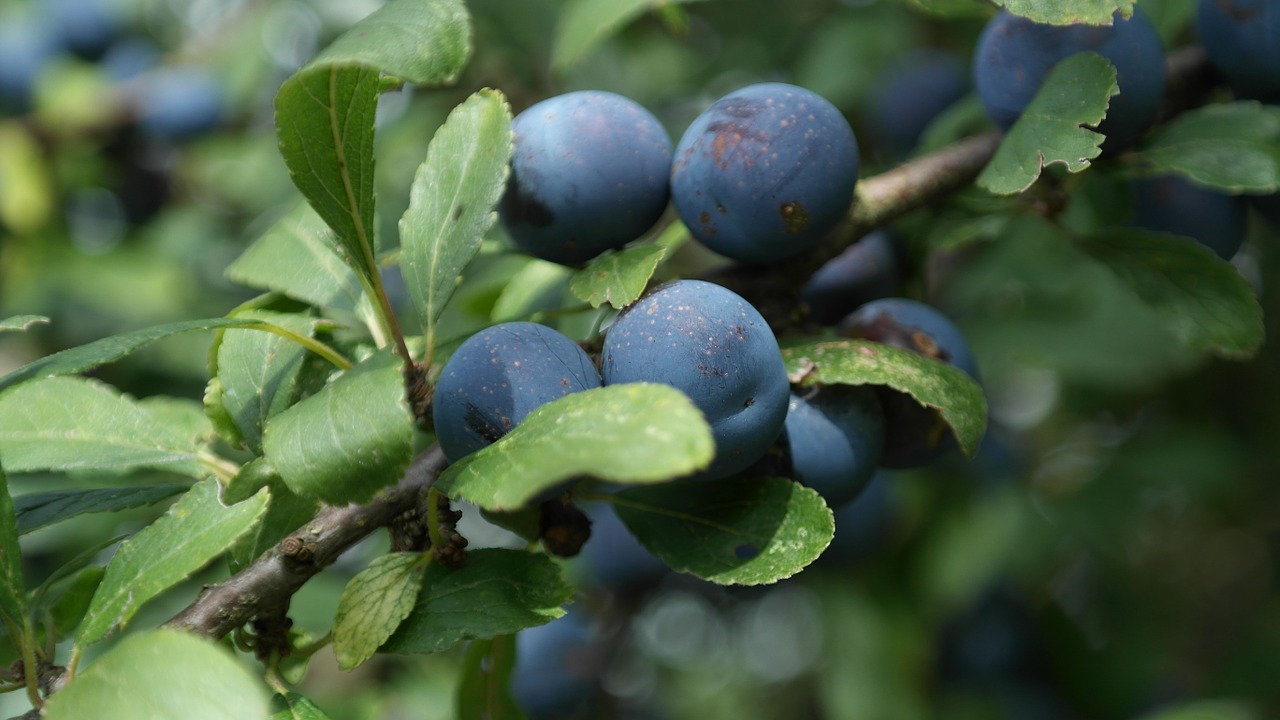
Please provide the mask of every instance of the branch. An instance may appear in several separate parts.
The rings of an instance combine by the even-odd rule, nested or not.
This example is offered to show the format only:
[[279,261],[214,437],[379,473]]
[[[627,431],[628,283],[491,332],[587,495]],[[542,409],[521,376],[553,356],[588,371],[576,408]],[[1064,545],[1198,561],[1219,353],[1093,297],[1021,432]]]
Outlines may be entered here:
[[[416,459],[400,483],[367,505],[327,509],[245,569],[220,584],[207,587],[193,603],[165,624],[218,639],[259,615],[285,611],[293,594],[309,579],[334,562],[344,551],[423,501],[428,490],[447,463],[437,445]],[[813,272],[869,232],[915,210],[931,205],[973,182],[997,149],[1003,135],[989,130],[859,182],[851,212],[838,229],[812,251],[769,268],[729,265],[704,276],[733,289],[754,303],[778,328],[804,321],[797,313],[796,293]],[[1209,66],[1201,48],[1191,47],[1170,54],[1167,64],[1167,90],[1161,121],[1201,104],[1220,80]]]
[[287,609],[291,597],[312,577],[334,562],[342,553],[395,518],[421,504],[435,479],[448,463],[436,444],[431,449],[416,458],[399,484],[381,494],[368,504],[326,508],[305,526],[287,537],[250,565],[223,582],[205,588],[194,602],[167,622],[167,626],[213,637],[220,638],[259,615]]
[[995,153],[1003,137],[999,131],[992,130],[959,141],[937,151],[916,158],[890,170],[860,181],[855,188],[854,202],[847,218],[815,248],[774,266],[729,265],[707,274],[707,279],[730,288],[752,303],[775,328],[789,327],[802,319],[796,298],[799,290],[820,267],[866,234],[912,211],[932,204],[973,182]]

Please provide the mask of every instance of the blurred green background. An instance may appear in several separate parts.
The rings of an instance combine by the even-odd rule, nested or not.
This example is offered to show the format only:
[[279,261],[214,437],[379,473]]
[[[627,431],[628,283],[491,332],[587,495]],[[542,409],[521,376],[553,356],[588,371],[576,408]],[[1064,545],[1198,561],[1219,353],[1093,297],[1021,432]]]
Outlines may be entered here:
[[[899,223],[911,257],[905,293],[938,305],[963,327],[980,360],[992,413],[988,437],[976,459],[879,477],[868,493],[838,514],[836,543],[812,569],[771,589],[726,589],[667,575],[624,586],[604,582],[585,560],[572,565],[583,581],[580,604],[594,637],[576,657],[544,660],[582,682],[580,716],[652,718],[1259,718],[1280,717],[1280,482],[1280,363],[1271,344],[1250,362],[1205,361],[1187,354],[1108,278],[1024,212],[1026,203],[968,190]],[[27,333],[0,334],[0,373],[57,350],[148,324],[224,314],[255,294],[224,279],[223,269],[297,199],[276,151],[271,97],[281,81],[351,23],[381,5],[374,0],[6,0],[0,11],[0,109],[0,317],[33,312],[52,321]],[[389,244],[431,135],[452,107],[481,86],[502,89],[516,112],[545,97],[573,89],[606,89],[632,97],[654,111],[677,139],[689,121],[720,95],[754,81],[781,80],[812,88],[844,110],[861,138],[865,178],[912,152],[876,143],[871,107],[885,73],[916,47],[945,51],[967,72],[968,54],[991,8],[962,0],[703,1],[644,15],[563,72],[550,63],[563,6],[559,0],[474,0],[475,58],[455,88],[388,93],[379,108],[378,217]],[[448,718],[461,653],[421,658],[380,658],[349,674],[319,655],[301,686],[334,718]],[[496,229],[450,316],[451,332],[464,333],[503,313],[504,288],[538,281],[545,306],[566,302],[565,275],[514,253]],[[93,373],[136,397],[171,394],[199,402],[207,379],[208,336],[181,336]],[[156,510],[79,518],[24,537],[24,550],[35,581],[93,542],[142,527]],[[51,7],[102,7],[108,40],[36,51],[26,87],[8,88],[23,46],[37,44]],[[292,604],[299,627],[325,633],[344,581],[387,545],[376,537],[308,585]],[[1269,328],[1275,327],[1280,232],[1250,215],[1248,243],[1233,262],[1259,293]],[[1109,191],[1127,172],[1122,159],[1092,168],[1072,191],[1069,224],[1122,215]],[[1142,0],[1171,49],[1192,42],[1190,0]],[[969,96],[934,123],[924,142],[935,146],[986,126]],[[146,97],[170,70],[182,110],[213,109],[202,117],[160,117]],[[165,595],[135,625],[157,624],[195,597],[194,582]],[[15,494],[58,486],[61,477],[12,477]],[[674,266],[695,270],[715,260],[688,247]],[[16,693],[0,697],[0,717],[27,709]],[[506,541],[475,523],[472,543]]]

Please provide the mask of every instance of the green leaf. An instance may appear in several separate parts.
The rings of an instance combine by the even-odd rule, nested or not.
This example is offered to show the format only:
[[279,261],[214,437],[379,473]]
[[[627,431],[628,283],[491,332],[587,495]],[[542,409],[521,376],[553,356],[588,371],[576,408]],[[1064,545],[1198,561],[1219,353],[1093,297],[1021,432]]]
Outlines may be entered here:
[[[271,498],[267,509],[261,520],[249,531],[239,537],[228,552],[228,565],[232,573],[238,572],[248,566],[270,548],[314,518],[319,508],[315,500],[302,497],[290,490],[276,474],[259,487],[267,487]],[[224,501],[229,501],[230,488],[224,492]]]
[[498,296],[491,311],[490,319],[495,323],[525,319],[537,312],[556,309],[562,306],[567,285],[573,273],[571,269],[559,264],[530,257],[523,267],[514,274]]
[[262,492],[250,499],[229,507],[223,506],[218,497],[217,481],[207,480],[198,483],[159,519],[122,544],[107,567],[106,575],[83,622],[77,632],[76,643],[83,646],[96,642],[116,628],[125,626],[143,604],[165,590],[182,581],[220,555],[241,535],[252,527],[261,517],[267,506],[270,494]]
[[334,650],[340,669],[351,670],[369,659],[392,634],[413,609],[421,588],[425,566],[419,553],[392,553],[377,558],[365,569],[349,581],[339,601],[334,622],[333,635]]
[[0,396],[0,452],[10,473],[49,470],[121,469],[143,467],[156,467],[201,478],[208,474],[190,441],[163,424],[137,402],[98,382],[79,377],[54,377],[20,386]]
[[177,630],[159,629],[130,635],[88,667],[63,689],[49,698],[42,716],[48,720],[79,720],[85,718],[182,718],[186,720],[263,720],[268,717],[269,696],[263,683],[225,649],[210,640]]
[[333,232],[308,204],[303,201],[273,225],[227,268],[226,276],[233,281],[252,287],[275,291],[300,301],[319,307],[355,308],[363,295],[363,290],[353,270],[345,264],[336,252],[337,242]]
[[67,638],[83,619],[89,608],[92,598],[105,575],[105,568],[96,565],[83,568],[73,577],[67,588],[50,607],[50,614],[54,624],[56,640],[60,641]]
[[[248,330],[225,330],[217,350],[217,375],[221,389],[220,401],[225,411],[250,449],[256,452],[261,452],[262,432],[267,420],[291,406],[298,396],[298,378],[306,358],[307,349],[280,335]],[[293,314],[257,312],[253,317],[290,329],[305,337],[313,337],[315,326],[315,319]]]
[[994,157],[977,179],[977,184],[995,194],[1008,195],[1020,193],[1030,187],[1040,175],[1042,167],[1055,163],[1064,164],[1072,174],[1084,170],[1100,153],[1104,136],[1083,126],[1096,127],[1105,116],[1110,98],[1118,93],[1115,68],[1104,57],[1092,52],[1083,52],[1069,57],[1054,68],[1021,116],[1008,131]]
[[692,2],[696,0],[570,0],[565,5],[556,29],[552,53],[552,66],[555,71],[562,72],[579,61],[597,46],[629,23],[648,11],[657,10],[672,4]]
[[320,391],[274,417],[265,430],[263,445],[266,455],[290,489],[302,496],[334,504],[367,501],[380,489],[398,480],[411,460],[414,422],[408,407],[401,360],[387,349],[366,359]]
[[973,457],[985,432],[987,416],[987,403],[981,386],[964,372],[945,362],[903,349],[865,340],[831,340],[786,347],[782,352],[785,364],[794,381],[803,386],[818,384],[885,385],[911,396],[920,404],[937,409],[950,426],[966,456]]
[[[204,444],[213,438],[215,433],[212,423],[200,402],[189,398],[159,395],[140,399],[138,403],[155,421],[164,426],[176,437],[181,437],[186,444],[192,445]],[[258,333],[264,335],[268,333]]]
[[1142,167],[1157,174],[1180,173],[1199,184],[1229,192],[1249,191],[1270,193],[1280,188],[1280,107],[1267,106],[1254,102],[1241,101],[1232,103],[1214,103],[1182,114],[1154,131],[1149,141],[1136,152]]
[[19,534],[25,534],[40,528],[87,513],[110,512],[153,504],[188,490],[189,486],[177,484],[158,484],[108,488],[67,490],[28,494],[17,497],[15,501]]
[[834,516],[819,494],[788,479],[736,477],[718,481],[681,481],[653,487],[627,489],[610,499],[619,518],[650,552],[654,553],[676,571],[688,573],[719,584],[756,585],[773,583],[794,575],[821,555],[834,536]]
[[427,654],[445,650],[465,640],[484,639],[514,633],[526,627],[540,625],[565,614],[561,606],[572,596],[572,588],[564,580],[558,565],[545,555],[506,549],[491,548],[471,551],[465,565],[454,570],[434,562],[427,568],[416,606],[382,648],[382,652],[405,654]]
[[46,324],[50,321],[48,317],[37,315],[18,315],[8,318],[0,319],[0,333],[15,331],[18,332],[24,332],[28,330],[33,326],[39,324]]
[[6,476],[3,467],[0,467],[0,621],[0,627],[7,623],[15,628],[23,627],[26,614],[24,600],[26,589],[19,543],[18,524],[13,501],[10,495]]
[[275,104],[280,150],[292,180],[318,214],[335,233],[335,251],[362,279],[362,284],[369,285],[376,274],[374,223],[374,117],[380,85],[378,69],[356,66],[318,65],[312,64],[286,80],[276,95]]
[[514,635],[502,635],[491,639],[473,641],[468,648],[462,667],[462,675],[458,684],[456,719],[461,720],[525,720],[526,716],[515,702],[509,691],[510,679],[516,656]]
[[237,327],[259,327],[263,323],[231,318],[216,318],[179,322],[151,327],[106,338],[53,354],[32,362],[0,378],[0,393],[22,382],[42,377],[80,373],[121,358],[150,343],[169,336],[190,331]]
[[1189,348],[1227,358],[1242,359],[1253,357],[1264,340],[1261,308],[1249,285],[1233,266],[1194,240],[1134,229],[1116,228],[1104,230],[1080,242],[1080,247],[1118,275],[1142,301],[1166,320],[1170,328]]
[[666,249],[657,245],[646,244],[604,253],[593,260],[575,274],[570,283],[570,290],[578,298],[596,307],[606,303],[617,309],[621,309],[639,298],[659,265],[666,256]]
[[460,0],[397,0],[372,13],[343,34],[306,66],[285,81],[276,95],[275,103],[280,150],[295,185],[327,225],[334,230],[338,255],[360,275],[362,284],[371,288],[376,276],[374,221],[374,119],[383,73],[416,84],[439,84],[454,81],[470,55],[470,18]]
[[54,585],[90,566],[98,557],[103,550],[124,540],[128,535],[119,535],[90,543],[87,547],[79,548],[80,552],[74,557],[59,567],[44,580],[35,590],[31,592],[29,606],[35,608],[44,606],[44,597]]
[[328,715],[324,713],[308,698],[299,694],[291,692],[282,696],[277,696],[274,704],[285,706],[271,715],[271,720],[330,720]]
[[455,108],[430,142],[426,160],[418,167],[410,192],[409,206],[400,221],[403,273],[424,328],[428,355],[434,350],[439,319],[463,272],[479,248],[481,240],[497,218],[494,209],[505,186],[512,149],[511,111],[501,92],[483,89]]
[[392,77],[418,85],[451,85],[468,62],[471,51],[471,31],[470,17],[462,0],[394,0],[361,20],[332,43],[309,64],[309,68],[332,65],[359,65],[378,70]]
[[1136,0],[1071,0],[1067,2],[1060,0],[995,0],[996,3],[1003,6],[1012,13],[1044,24],[1065,25],[1074,24],[1111,25],[1115,12],[1120,11],[1125,19],[1132,15]]
[[465,499],[487,510],[502,511],[517,509],[539,494],[567,480],[585,475],[608,481],[637,484],[660,482],[707,467],[714,454],[714,440],[703,416],[683,393],[665,385],[637,383],[608,386],[571,394],[538,408],[499,441],[454,463],[436,480],[436,487],[450,497]]

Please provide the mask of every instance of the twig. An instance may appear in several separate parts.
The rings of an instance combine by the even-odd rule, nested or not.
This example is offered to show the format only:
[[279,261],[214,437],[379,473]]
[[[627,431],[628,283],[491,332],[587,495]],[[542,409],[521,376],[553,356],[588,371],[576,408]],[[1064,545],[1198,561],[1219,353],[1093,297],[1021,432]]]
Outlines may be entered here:
[[305,582],[331,564],[345,551],[421,501],[447,462],[437,445],[414,460],[399,484],[381,494],[368,504],[326,508],[308,524],[285,539],[250,565],[224,582],[205,588],[195,601],[168,621],[167,626],[218,638],[240,627],[259,614],[287,608],[291,597]]

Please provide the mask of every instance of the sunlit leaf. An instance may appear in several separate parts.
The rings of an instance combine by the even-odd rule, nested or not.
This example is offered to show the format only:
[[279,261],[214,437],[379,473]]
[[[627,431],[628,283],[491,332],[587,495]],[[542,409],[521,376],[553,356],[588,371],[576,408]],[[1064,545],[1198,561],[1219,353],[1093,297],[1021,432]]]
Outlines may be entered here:
[[455,108],[430,142],[426,160],[418,167],[410,192],[410,204],[400,222],[404,276],[425,330],[428,353],[435,347],[438,321],[463,272],[478,249],[483,236],[496,220],[494,208],[504,190],[512,148],[511,111],[501,92],[483,89]]
[[379,490],[399,479],[411,459],[414,422],[408,407],[401,360],[386,349],[355,366],[325,388],[274,417],[265,429],[263,444],[266,456],[291,490],[302,496],[334,504],[367,501]]
[[435,486],[451,497],[463,498],[485,509],[499,511],[515,509],[565,480],[585,475],[614,482],[634,484],[659,482],[707,467],[715,451],[710,429],[701,413],[683,393],[665,385],[636,383],[615,385],[571,394],[536,409],[499,441],[454,463],[438,479]]
[[142,605],[160,593],[185,579],[221,554],[241,535],[257,522],[267,507],[269,495],[264,491],[250,499],[230,507],[223,506],[218,497],[218,484],[211,479],[196,485],[162,517],[122,544],[108,565],[106,574],[76,635],[77,644],[83,646],[100,640],[113,630],[125,626]]
[[166,629],[158,629],[130,635],[91,664],[63,689],[50,697],[41,716],[50,720],[80,720],[87,718],[182,718],[186,720],[265,720],[268,716],[268,693],[265,685],[229,652],[212,641],[189,633]]
[[369,566],[349,581],[339,601],[334,623],[333,637],[334,649],[340,668],[348,671],[369,659],[390,636],[413,609],[421,588],[425,566],[420,555],[416,553],[395,553],[377,557]]
[[922,405],[937,409],[951,428],[965,454],[973,456],[985,432],[987,417],[987,403],[981,386],[964,372],[945,362],[903,349],[865,340],[842,339],[821,341],[783,348],[784,361],[793,381],[804,386],[815,384],[865,384],[884,385],[909,395]]

